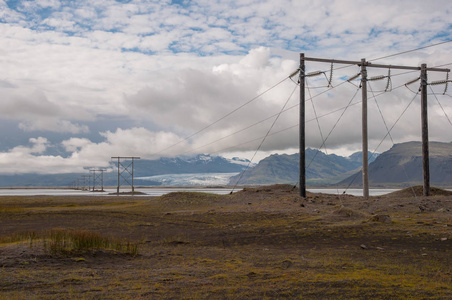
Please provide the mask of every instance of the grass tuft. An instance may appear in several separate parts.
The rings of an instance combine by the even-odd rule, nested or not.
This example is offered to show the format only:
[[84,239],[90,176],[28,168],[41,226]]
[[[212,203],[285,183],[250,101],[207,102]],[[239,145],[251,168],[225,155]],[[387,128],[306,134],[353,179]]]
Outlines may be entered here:
[[94,253],[101,250],[114,250],[118,252],[135,256],[138,254],[138,245],[129,241],[124,241],[107,237],[95,232],[79,230],[61,229],[53,229],[40,234],[34,231],[24,232],[0,238],[0,244],[5,244],[10,243],[27,241],[31,249],[36,244],[41,241],[45,252],[54,255],[82,254],[87,252]]

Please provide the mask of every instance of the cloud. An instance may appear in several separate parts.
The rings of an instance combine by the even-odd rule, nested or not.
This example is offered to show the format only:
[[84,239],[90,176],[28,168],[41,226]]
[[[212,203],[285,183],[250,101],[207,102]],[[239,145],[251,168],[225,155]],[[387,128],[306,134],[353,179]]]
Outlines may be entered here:
[[70,107],[51,102],[42,91],[28,91],[25,89],[20,90],[11,85],[3,89],[0,85],[0,91],[3,91],[3,100],[0,104],[0,115],[7,119],[19,120],[19,128],[28,131],[44,131],[68,133],[76,134],[77,133],[85,133],[89,132],[89,128],[85,125],[75,124],[63,118],[71,118],[72,114],[79,113],[78,117],[87,119],[87,114],[76,108]]
[[[114,132],[109,131],[101,133],[104,138],[103,142],[95,143],[85,138],[72,138],[62,141],[61,146],[70,154],[65,157],[58,155],[46,155],[45,153],[49,147],[55,147],[59,145],[51,145],[46,138],[40,137],[36,138],[32,138],[28,141],[32,146],[17,146],[6,152],[0,153],[0,169],[2,174],[32,173],[51,174],[77,172],[85,172],[85,167],[109,167],[112,156],[139,156],[143,158],[156,158],[162,155],[169,156],[173,153],[185,148],[186,144],[183,139],[172,133],[168,132],[153,132],[144,128],[136,127],[126,130],[118,129]],[[158,147],[169,147],[173,145],[178,142],[178,147],[167,149]]]
[[[162,149],[165,156],[171,156],[174,150],[177,151],[179,147],[184,147],[185,143],[181,138],[174,134],[169,132],[153,132],[141,127],[136,127],[128,129],[118,129],[114,132],[110,131],[102,132],[104,140],[98,143],[95,143],[85,138],[71,138],[62,142],[63,147],[72,154],[67,158],[85,165],[106,166],[112,157],[117,156],[139,156],[143,158],[159,158],[162,154]],[[175,149],[170,149],[166,150],[165,148],[172,146],[177,143],[179,143]]]
[[49,144],[47,139],[42,137],[32,138],[29,141],[32,146],[18,146],[13,148],[7,152],[0,153],[0,168],[2,174],[38,173],[53,174],[62,173],[66,173],[74,171],[82,172],[84,168],[74,165],[72,161],[65,159],[60,156],[55,156],[45,155],[44,153],[50,145]]
[[[0,1],[0,65],[2,72],[0,79],[0,117],[19,127],[27,137],[48,139],[44,152],[23,153],[18,151],[34,147],[11,144],[2,155],[23,154],[33,166],[32,159],[65,169],[78,169],[80,165],[107,164],[109,156],[134,155],[153,158],[163,155],[198,152],[226,154],[230,152],[250,154],[256,150],[265,135],[270,133],[260,150],[269,153],[296,149],[298,141],[298,92],[296,83],[288,79],[273,89],[266,91],[297,69],[299,51],[308,56],[356,60],[363,58],[380,63],[416,66],[426,62],[430,67],[450,63],[451,43],[381,60],[374,59],[394,53],[432,44],[452,38],[449,5],[449,1],[373,1],[365,4],[365,10],[372,13],[362,14],[362,2],[336,0],[314,1],[267,0],[261,1],[187,1],[175,3],[171,1],[63,1],[49,0],[27,1]],[[360,91],[344,113],[345,108],[357,91],[357,87],[341,81],[359,71],[357,66],[342,69],[335,64],[333,90],[325,92],[325,76],[309,78],[310,91],[306,94],[314,100],[306,102],[308,146],[319,147],[323,144],[321,136],[328,137],[326,148],[356,150],[360,149]],[[393,92],[378,96],[379,108],[371,96],[369,101],[370,147],[377,147],[387,132],[379,110],[389,128],[397,122],[391,134],[395,142],[419,138],[419,101],[415,100],[401,117],[415,93],[402,86],[418,74],[403,74],[392,70]],[[444,114],[452,115],[446,96],[438,96],[438,102],[431,94],[429,102],[431,140],[451,141],[450,126]],[[308,63],[307,71],[326,70],[328,75],[330,64]],[[371,87],[377,95],[384,88],[385,82],[372,82]],[[67,150],[66,157],[47,155],[56,148]],[[370,76],[386,74],[386,70],[371,69]],[[444,79],[443,75],[431,72],[428,80]],[[269,133],[270,128],[287,100],[285,109]],[[385,149],[393,143],[387,138],[379,148]],[[442,87],[433,87],[438,94]]]
[[[164,128],[171,128],[180,132],[187,132],[207,126],[229,112],[268,88],[270,84],[274,84],[276,78],[282,79],[292,72],[297,68],[295,62],[278,59],[270,60],[270,49],[261,47],[253,50],[237,63],[219,65],[209,70],[184,69],[177,72],[169,72],[151,87],[144,88],[136,94],[128,96],[128,102],[131,106],[133,115],[140,118],[149,118]],[[273,100],[268,98],[264,105],[251,107],[252,111],[248,110],[241,112],[238,117],[247,115],[248,119],[256,120],[268,114],[268,110],[275,110],[279,104],[280,99]],[[236,117],[225,121],[223,125],[230,126],[239,125]],[[291,81],[283,86],[295,86]],[[265,96],[271,97],[271,94]]]
[[75,124],[67,120],[49,119],[40,119],[33,122],[23,122],[19,123],[19,128],[25,131],[46,131],[64,133],[78,134],[81,133],[89,133],[89,128],[85,125]]

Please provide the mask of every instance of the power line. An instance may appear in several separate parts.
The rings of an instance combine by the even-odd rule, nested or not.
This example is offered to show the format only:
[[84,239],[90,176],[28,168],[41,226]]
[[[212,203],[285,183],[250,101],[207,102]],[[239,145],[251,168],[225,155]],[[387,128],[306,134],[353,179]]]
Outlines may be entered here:
[[[203,145],[185,152],[182,154],[186,154],[200,149],[208,146],[232,136],[247,130],[279,115],[279,112],[268,117],[236,131]],[[347,108],[361,103],[363,101],[356,101],[358,102],[350,103],[346,107],[342,107],[311,119],[307,120],[306,123],[312,122],[338,112],[342,111]],[[313,96],[310,93],[310,98],[306,100],[306,102],[311,101],[315,98],[340,86],[349,81],[345,80],[334,87],[328,88],[327,90]],[[243,143],[237,144],[231,147],[224,148],[214,152],[219,152],[231,149],[235,147],[255,141],[255,139],[251,140]],[[298,103],[283,110],[282,113],[284,113],[299,106],[299,103]],[[402,75],[414,72],[413,71],[409,71],[390,75],[393,77]],[[392,88],[392,91],[394,91],[404,86],[406,86],[403,84]],[[381,93],[374,95],[374,97],[377,97],[388,92],[381,92]],[[298,125],[299,124],[289,127],[289,129]],[[261,139],[262,137],[256,138]],[[355,84],[354,86],[358,88]]]
[[409,50],[396,53],[381,57],[373,59],[368,60],[370,61],[374,61],[383,59],[396,56],[405,54],[417,51],[428,48],[433,47],[444,44],[452,42],[452,40],[448,40],[434,44]]
[[261,93],[251,99],[233,110],[228,113],[220,118],[199,130],[176,143],[168,147],[157,152],[153,153],[153,155],[158,154],[162,152],[172,148],[177,145],[195,136],[216,124],[239,110],[254,101],[259,98],[285,81],[291,77],[289,76],[290,77],[286,77],[275,84]]
[[281,109],[278,115],[272,124],[264,137],[256,150],[253,156],[249,162],[245,170],[242,172],[241,173],[236,183],[231,192],[231,195],[239,183],[241,179],[258,152],[268,136],[279,118],[283,111],[284,111],[285,107],[290,100],[297,87],[296,85],[294,89],[295,90],[293,90]]
[[[376,152],[388,135],[390,135],[390,133],[398,122],[408,109],[414,101],[419,93],[417,93],[412,99],[408,105],[403,111],[392,126],[388,131],[384,137],[382,139],[375,149],[373,153],[377,153]],[[353,183],[356,178],[359,174],[359,172],[354,175],[354,176],[345,190],[344,193],[348,190]]]
[[[324,146],[326,142],[342,118],[346,111],[351,105],[359,90],[359,88],[358,88],[355,93],[352,97],[348,103],[348,104],[343,110],[340,116],[330,131],[320,147],[320,148]],[[307,167],[308,169],[317,155],[319,153],[316,153],[309,163]]]
[[[451,120],[444,109],[440,102],[435,93],[433,93],[433,94],[443,112],[446,117],[448,121],[451,125],[452,127],[452,122]],[[431,86],[429,86],[432,91],[433,92],[433,90]]]
[[[251,128],[279,115],[299,106],[299,103],[282,110],[282,112],[272,115],[268,117],[250,125],[218,139],[198,147],[185,152],[183,154],[189,153],[213,144],[222,140]],[[306,121],[306,123],[320,119],[336,112],[341,111],[346,108],[360,103],[361,102],[357,102],[344,107],[343,107],[325,114]],[[315,98],[342,85],[347,82],[345,81],[333,87],[330,85],[328,90],[320,93],[313,96],[312,97],[310,93],[310,98],[306,100],[306,102],[311,101]],[[235,147],[229,147],[221,150],[227,150]],[[291,78],[293,74],[288,77]],[[235,146],[242,145],[243,144],[239,144]],[[245,142],[245,144],[247,143],[249,142]],[[326,88],[327,86],[323,87]],[[215,151],[220,152],[221,151]]]
[[[395,145],[395,144],[385,119],[378,103],[377,98],[375,95],[371,84],[369,84],[369,89],[370,89],[373,96],[373,98],[378,109],[379,113],[381,117],[387,132],[393,145]],[[404,165],[402,163],[402,168],[406,177],[406,179],[410,179],[409,178],[408,174]],[[415,197],[416,197],[416,194],[414,189],[411,185],[411,189]],[[376,151],[376,148],[372,153],[371,158],[375,155]]]
[[[403,51],[385,56],[373,59],[368,60],[371,61],[375,61],[380,60],[386,58],[392,57],[409,53],[417,51],[428,48],[433,47],[452,42],[452,40],[448,40],[434,44],[409,50]],[[334,71],[343,69],[351,67],[353,65],[346,65],[344,66],[338,67],[331,70],[335,70]],[[452,65],[452,63],[448,63],[448,64],[441,65],[435,67],[440,67],[450,65]],[[323,71],[319,71],[322,72],[327,72],[327,70]]]

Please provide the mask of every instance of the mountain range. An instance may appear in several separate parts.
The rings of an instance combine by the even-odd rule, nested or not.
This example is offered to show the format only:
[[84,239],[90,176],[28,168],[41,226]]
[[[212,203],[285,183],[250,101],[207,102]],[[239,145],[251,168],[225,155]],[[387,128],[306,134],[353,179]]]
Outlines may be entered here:
[[[391,149],[379,155],[372,156],[369,152],[369,183],[371,187],[402,187],[422,184],[423,179],[421,142],[408,142],[393,145]],[[306,184],[311,185],[326,185],[362,187],[362,172],[360,171],[362,163],[361,153],[355,153],[348,157],[343,157],[332,154],[328,155],[313,149],[306,149]],[[240,185],[257,185],[275,183],[285,183],[294,184],[299,182],[299,174],[298,170],[299,154],[287,155],[272,155],[259,162],[259,164],[241,174],[231,178],[230,184],[236,184],[238,179]],[[452,186],[452,143],[430,142],[429,147],[430,181],[431,185],[446,187]]]
[[[257,164],[252,163],[248,160],[238,158],[228,159],[218,156],[201,154],[194,156],[184,156],[172,158],[161,158],[157,160],[136,160],[134,164],[134,171],[135,185],[213,185],[217,184],[226,185],[259,185],[281,183],[296,184],[299,178],[299,154],[274,154],[262,160]],[[417,185],[422,183],[422,169],[421,142],[408,142],[395,145],[389,150],[379,155],[373,155],[369,152],[369,182],[371,187],[380,187]],[[362,153],[358,152],[346,157],[339,156],[335,154],[327,154],[316,149],[306,149],[306,176],[308,185],[334,185],[360,187],[362,183],[362,176],[360,170],[362,163]],[[24,174],[0,175],[0,187],[49,187],[68,186],[82,177],[89,174],[88,169],[85,174],[75,173],[47,175],[43,174]],[[431,184],[438,186],[452,186],[452,143],[430,142],[430,168]],[[104,172],[104,186],[117,186],[117,175],[116,162],[112,161],[110,172]]]
[[[316,149],[307,148],[305,153],[306,163],[306,172],[307,184],[314,185],[335,183],[344,179],[358,170],[362,164],[362,152],[357,152],[348,157],[339,156],[335,154],[327,154]],[[254,167],[247,170],[242,174],[231,177],[230,184],[235,185],[240,178],[239,185],[256,185],[280,183],[287,183],[294,184],[298,182],[299,178],[299,154],[294,154],[290,155],[284,154],[274,154],[262,160]],[[368,152],[369,162],[374,161],[378,154],[373,154]]]

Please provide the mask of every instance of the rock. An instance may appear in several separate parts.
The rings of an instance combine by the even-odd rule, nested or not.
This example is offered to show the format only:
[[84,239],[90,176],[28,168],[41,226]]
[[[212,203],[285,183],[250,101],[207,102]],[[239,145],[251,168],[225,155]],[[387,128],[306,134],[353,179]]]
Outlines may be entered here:
[[388,223],[392,223],[392,217],[391,219],[390,215],[375,215],[369,220],[373,222]]

